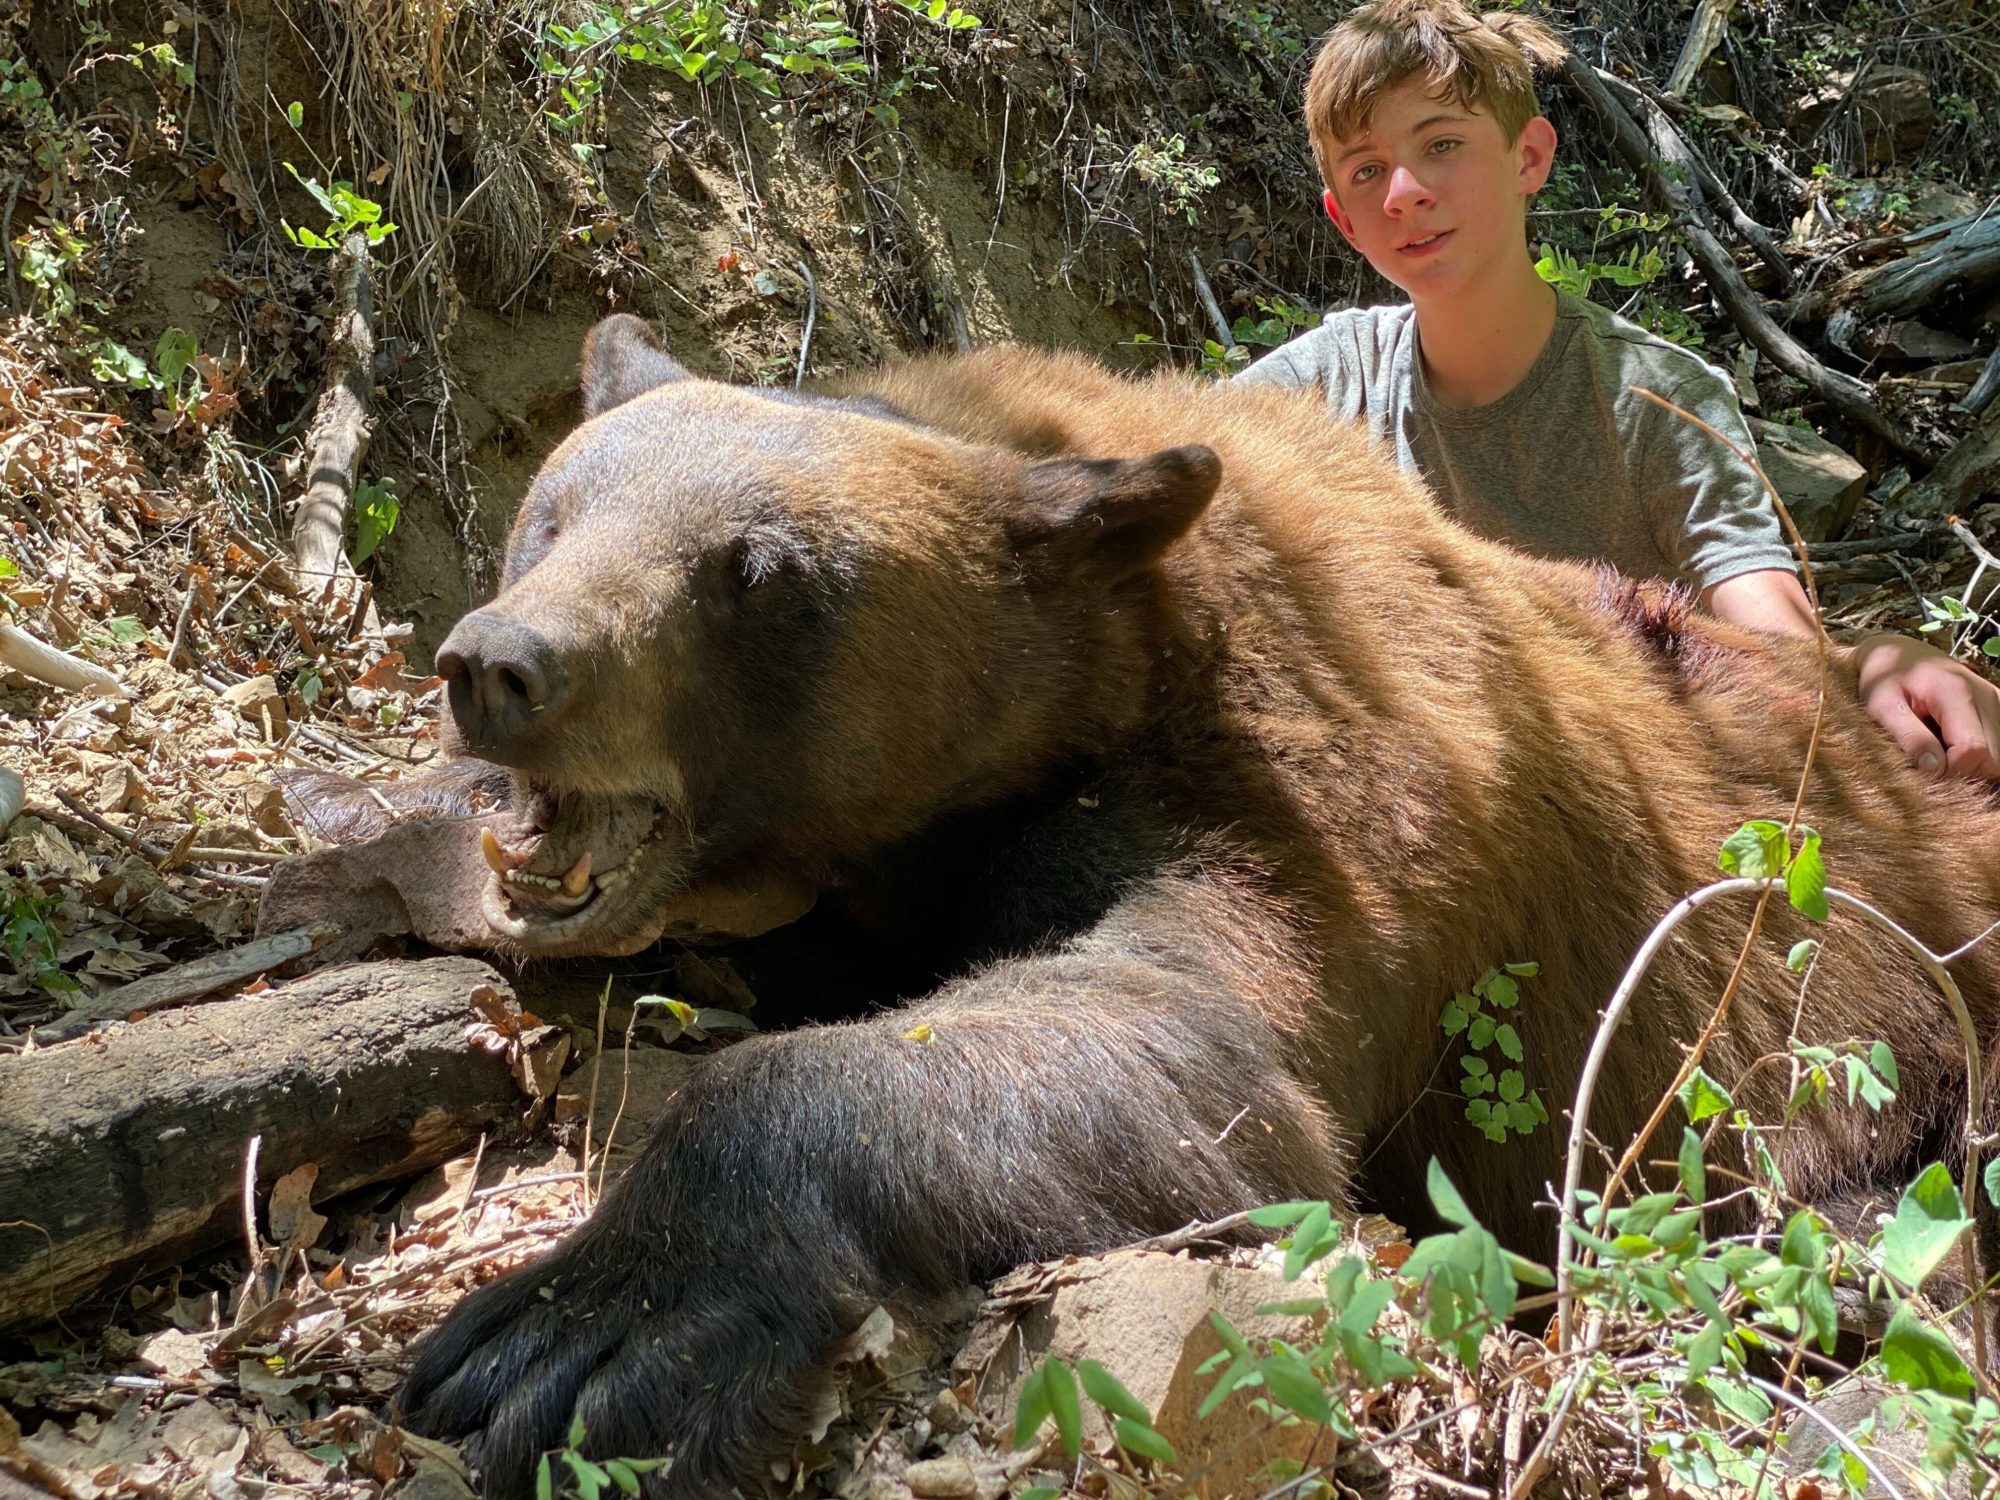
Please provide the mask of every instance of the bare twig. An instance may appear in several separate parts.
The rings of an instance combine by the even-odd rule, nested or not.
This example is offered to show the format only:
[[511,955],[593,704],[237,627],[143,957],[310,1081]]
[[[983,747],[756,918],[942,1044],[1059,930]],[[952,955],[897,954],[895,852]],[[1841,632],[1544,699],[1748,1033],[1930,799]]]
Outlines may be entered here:
[[1225,349],[1234,348],[1237,343],[1229,324],[1222,312],[1198,256],[1191,248],[1187,254],[1195,284],[1197,295],[1216,332],[1217,338]]
[[42,1040],[52,1042],[79,1035],[100,1023],[150,1011],[229,988],[315,952],[341,934],[333,924],[320,923],[262,937],[234,949],[196,959],[112,990],[70,1010],[38,1031]]
[[1669,76],[1665,92],[1675,96],[1685,95],[1695,77],[1726,33],[1728,18],[1736,0],[1700,0],[1680,53]]
[[798,363],[794,383],[795,389],[801,387],[807,371],[812,338],[818,309],[818,300],[815,280],[809,264],[803,260],[796,264],[805,281],[808,302],[801,339]]

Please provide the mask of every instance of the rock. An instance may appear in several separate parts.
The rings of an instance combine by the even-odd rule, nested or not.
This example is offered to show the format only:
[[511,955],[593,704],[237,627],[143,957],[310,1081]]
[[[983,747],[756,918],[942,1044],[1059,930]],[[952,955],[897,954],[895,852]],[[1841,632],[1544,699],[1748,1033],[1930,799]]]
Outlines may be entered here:
[[911,1463],[905,1473],[905,1482],[914,1496],[939,1500],[975,1500],[978,1488],[972,1465],[963,1458],[941,1458]]
[[[1001,1430],[1012,1430],[1015,1396],[1022,1378],[1050,1354],[1071,1362],[1087,1356],[1106,1366],[1154,1416],[1155,1428],[1176,1448],[1182,1473],[1202,1468],[1209,1495],[1255,1493],[1250,1478],[1274,1459],[1303,1460],[1317,1430],[1304,1424],[1276,1428],[1244,1400],[1231,1398],[1203,1421],[1194,1416],[1216,1377],[1195,1372],[1222,1347],[1208,1317],[1218,1311],[1248,1337],[1313,1338],[1310,1318],[1256,1315],[1258,1306],[1310,1294],[1312,1287],[1284,1281],[1276,1271],[1235,1267],[1154,1252],[1115,1254],[1066,1268],[1052,1299],[1028,1313],[989,1367],[981,1384],[980,1405]],[[1084,1401],[1085,1445],[1108,1446],[1111,1437],[1095,1403]]]
[[247,679],[224,690],[221,699],[252,724],[262,730],[267,740],[275,742],[283,737],[289,722],[283,695],[279,691],[273,677],[267,674]]
[[1807,541],[1829,541],[1839,536],[1851,519],[1867,484],[1867,470],[1846,452],[1812,432],[1753,418],[1746,419],[1757,444],[1759,461]]
[[1976,346],[1959,336],[1933,328],[1915,319],[1892,319],[1865,327],[1854,337],[1855,350],[1871,358],[1917,362],[1961,359],[1976,353]]
[[1865,170],[1873,172],[1894,161],[1915,154],[1928,138],[1936,117],[1930,76],[1916,69],[1878,61],[1866,65],[1858,74],[1852,70],[1829,75],[1822,86],[1802,100],[1796,117],[1800,136],[1809,138],[1829,129],[1857,131]]
[[[1957,1467],[1943,1490],[1915,1482],[1927,1447],[1927,1431],[1921,1415],[1907,1408],[1898,1424],[1888,1424],[1880,1413],[1881,1404],[1892,1392],[1881,1383],[1857,1376],[1827,1391],[1811,1404],[1813,1411],[1839,1431],[1850,1434],[1871,1415],[1876,1418],[1874,1433],[1858,1444],[1879,1470],[1904,1488],[1903,1494],[1941,1495],[1944,1500],[1970,1500],[1972,1489],[1965,1466]],[[1800,1413],[1789,1420],[1784,1458],[1790,1475],[1801,1476],[1815,1473],[1823,1457],[1836,1441],[1824,1424]],[[1887,1500],[1892,1492],[1872,1478],[1862,1494],[1864,1500]]]

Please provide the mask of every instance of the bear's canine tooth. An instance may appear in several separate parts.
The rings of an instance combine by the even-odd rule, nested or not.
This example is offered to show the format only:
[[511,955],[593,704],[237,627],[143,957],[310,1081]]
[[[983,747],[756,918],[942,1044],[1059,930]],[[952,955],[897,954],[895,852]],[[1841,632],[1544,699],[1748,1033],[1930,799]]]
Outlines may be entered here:
[[492,870],[504,878],[511,872],[512,868],[497,836],[490,826],[483,826],[480,835],[480,848],[485,861]]
[[585,850],[561,878],[560,885],[565,894],[572,897],[581,896],[589,889],[591,868],[593,857],[591,851]]

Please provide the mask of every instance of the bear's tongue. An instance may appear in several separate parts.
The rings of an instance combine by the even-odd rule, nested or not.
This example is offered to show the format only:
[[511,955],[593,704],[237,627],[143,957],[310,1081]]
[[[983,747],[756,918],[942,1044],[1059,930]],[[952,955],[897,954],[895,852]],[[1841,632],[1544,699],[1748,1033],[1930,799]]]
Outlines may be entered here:
[[481,828],[481,853],[514,906],[553,913],[575,911],[599,894],[615,891],[633,876],[658,830],[659,808],[648,799],[573,797],[556,801],[537,797],[521,821],[498,829],[490,825]]

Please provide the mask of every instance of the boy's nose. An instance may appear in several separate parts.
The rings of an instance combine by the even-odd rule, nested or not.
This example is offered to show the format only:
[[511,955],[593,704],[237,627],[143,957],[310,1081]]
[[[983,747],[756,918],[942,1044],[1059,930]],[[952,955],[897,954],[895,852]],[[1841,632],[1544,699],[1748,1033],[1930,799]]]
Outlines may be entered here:
[[1386,196],[1386,204],[1399,209],[1426,205],[1434,199],[1431,191],[1408,167],[1398,165],[1393,168]]

